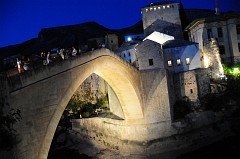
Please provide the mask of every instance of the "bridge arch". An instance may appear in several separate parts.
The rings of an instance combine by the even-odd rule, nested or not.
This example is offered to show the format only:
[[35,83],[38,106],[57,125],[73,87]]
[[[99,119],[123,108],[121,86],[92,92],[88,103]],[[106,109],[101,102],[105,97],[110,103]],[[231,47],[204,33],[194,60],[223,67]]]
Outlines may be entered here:
[[[38,143],[30,144],[26,151],[34,151],[33,158],[43,159],[47,158],[50,146],[57,126],[64,110],[72,96],[85,79],[94,73],[103,78],[114,90],[120,102],[125,116],[125,120],[139,119],[143,119],[142,102],[141,95],[140,80],[138,71],[115,54],[106,49],[101,49],[86,54],[69,62],[68,61],[64,62],[60,68],[60,71],[54,68],[50,68],[40,73],[34,77],[28,79],[22,80],[22,87],[12,91],[12,96],[16,96],[17,101],[22,98],[16,95],[25,96],[26,102],[22,101],[20,103],[23,108],[23,122],[27,124],[30,120],[28,116],[34,117],[34,114],[38,116],[40,121],[47,121],[39,125],[34,125],[34,127],[28,125],[20,130],[26,133],[21,137],[28,138],[29,143],[33,140],[32,136],[38,137]],[[43,100],[28,102],[32,99],[40,98]],[[47,105],[51,107],[46,111],[44,110]],[[35,144],[35,150],[29,148]],[[43,110],[44,113],[40,114],[39,110]],[[26,108],[31,107],[31,112]],[[39,81],[38,77],[42,77]],[[31,136],[26,135],[31,133]],[[35,107],[32,106],[34,102]]]

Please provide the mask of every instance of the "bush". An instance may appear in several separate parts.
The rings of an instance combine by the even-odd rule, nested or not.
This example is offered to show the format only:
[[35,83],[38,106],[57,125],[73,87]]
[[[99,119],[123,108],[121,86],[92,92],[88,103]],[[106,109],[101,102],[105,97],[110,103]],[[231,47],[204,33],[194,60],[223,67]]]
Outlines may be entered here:
[[88,115],[87,114],[88,117],[93,114],[95,109],[96,109],[96,105],[91,103],[88,103],[84,104],[80,112],[81,112],[81,114],[87,113]]

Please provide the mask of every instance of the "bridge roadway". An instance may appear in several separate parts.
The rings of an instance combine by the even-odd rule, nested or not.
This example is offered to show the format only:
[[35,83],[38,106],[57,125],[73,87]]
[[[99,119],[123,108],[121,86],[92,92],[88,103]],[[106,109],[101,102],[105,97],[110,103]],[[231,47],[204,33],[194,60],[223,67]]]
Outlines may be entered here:
[[[21,140],[17,147],[17,158],[22,159],[46,159],[56,128],[63,112],[70,99],[76,90],[87,77],[94,73],[102,77],[114,90],[121,104],[125,118],[124,125],[148,124],[171,120],[170,110],[170,106],[166,73],[165,69],[142,70],[138,70],[122,59],[114,53],[107,49],[99,49],[65,61],[59,64],[52,66],[46,66],[9,78],[9,103],[11,108],[17,108],[21,110],[22,118],[21,122],[16,126]],[[151,136],[145,130],[140,136],[148,136],[151,138],[157,138],[157,136]],[[143,140],[139,138],[140,142]]]

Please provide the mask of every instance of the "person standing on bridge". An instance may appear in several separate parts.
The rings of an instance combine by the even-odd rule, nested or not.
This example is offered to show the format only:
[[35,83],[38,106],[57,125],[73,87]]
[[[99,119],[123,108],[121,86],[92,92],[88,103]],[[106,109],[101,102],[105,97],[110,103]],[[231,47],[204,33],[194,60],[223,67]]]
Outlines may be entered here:
[[72,49],[72,56],[75,57],[77,53],[77,50],[73,47],[72,46],[73,51]]
[[46,65],[48,65],[51,61],[50,56],[50,52],[48,52],[46,59]]
[[62,59],[64,60],[64,49],[60,49],[60,52],[59,53]]
[[18,57],[17,60],[17,64],[18,72],[21,73],[22,71],[22,62]]

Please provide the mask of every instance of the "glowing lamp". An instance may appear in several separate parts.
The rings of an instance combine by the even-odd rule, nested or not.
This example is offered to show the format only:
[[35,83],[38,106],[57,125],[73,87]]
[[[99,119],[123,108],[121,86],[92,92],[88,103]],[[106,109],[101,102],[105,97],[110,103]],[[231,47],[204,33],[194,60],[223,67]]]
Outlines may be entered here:
[[235,74],[239,73],[239,67],[238,69],[237,67],[233,69],[233,73]]
[[132,39],[133,38],[129,37],[127,39],[128,43],[130,41],[132,41]]

